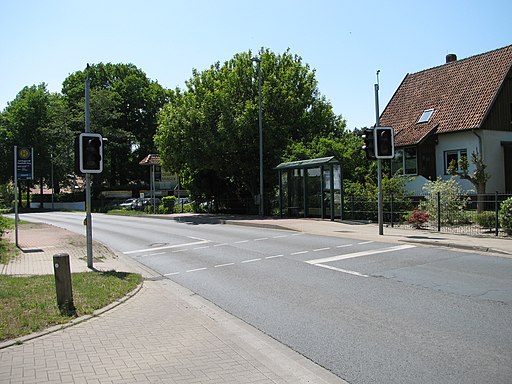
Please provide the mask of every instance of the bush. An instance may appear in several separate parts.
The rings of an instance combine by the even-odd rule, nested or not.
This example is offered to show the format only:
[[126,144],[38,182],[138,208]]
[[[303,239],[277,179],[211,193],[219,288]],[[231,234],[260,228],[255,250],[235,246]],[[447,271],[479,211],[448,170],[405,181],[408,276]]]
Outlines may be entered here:
[[512,197],[510,198],[509,198],[503,202],[501,204],[499,212],[499,220],[501,228],[509,235],[512,235]]
[[464,209],[467,207],[468,199],[463,196],[460,186],[453,177],[448,180],[442,180],[440,176],[436,181],[426,183],[423,189],[426,193],[426,200],[421,202],[419,208],[424,211],[430,214],[432,220],[437,221],[438,203],[437,194],[440,193],[440,210],[441,214],[440,221],[444,224],[458,224],[467,223],[467,218],[464,213]]
[[491,228],[495,227],[495,212],[489,211],[483,211],[485,212],[477,213],[476,220],[477,224],[481,226],[483,228]]
[[2,237],[5,231],[5,230],[9,228],[8,220],[5,217],[0,214],[0,238]]
[[412,224],[415,228],[420,229],[425,222],[428,222],[430,216],[431,215],[420,210],[413,210],[410,215],[406,218],[406,221]]
[[175,212],[174,211],[174,209],[175,203],[177,199],[175,196],[166,196],[162,198],[162,205],[161,203],[162,210],[161,214],[162,213],[166,214]]

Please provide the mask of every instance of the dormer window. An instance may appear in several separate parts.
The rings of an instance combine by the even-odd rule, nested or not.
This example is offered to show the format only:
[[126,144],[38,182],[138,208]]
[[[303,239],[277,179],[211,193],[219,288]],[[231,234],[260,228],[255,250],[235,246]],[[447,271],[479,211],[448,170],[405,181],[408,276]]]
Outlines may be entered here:
[[428,109],[424,111],[418,120],[417,123],[424,123],[428,122],[430,118],[434,111],[434,109]]

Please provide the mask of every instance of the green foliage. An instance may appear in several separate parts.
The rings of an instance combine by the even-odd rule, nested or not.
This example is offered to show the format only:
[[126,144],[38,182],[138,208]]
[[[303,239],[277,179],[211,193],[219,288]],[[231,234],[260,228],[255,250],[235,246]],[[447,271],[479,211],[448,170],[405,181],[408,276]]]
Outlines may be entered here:
[[14,187],[12,183],[6,183],[0,185],[0,210],[9,210],[13,208],[14,204]]
[[[259,113],[258,68],[252,61],[253,52],[243,52],[223,64],[217,63],[202,72],[194,70],[192,78],[186,82],[187,90],[176,89],[170,96],[170,101],[159,114],[159,123],[155,139],[164,167],[183,174],[188,181],[186,185],[194,197],[203,195],[205,199],[240,201],[250,199],[259,193],[259,148],[258,117]],[[298,57],[288,51],[281,55],[277,55],[268,50],[261,50],[259,54],[261,58],[263,133],[265,195],[270,196],[270,191],[277,183],[277,173],[271,169],[279,164],[287,147],[296,142],[311,142],[316,137],[336,136],[344,126],[344,121],[333,113],[331,105],[319,93],[314,71]]]
[[159,208],[159,213],[170,214],[170,213],[174,213],[174,209],[177,198],[174,196],[166,196],[162,198],[162,203]]
[[147,177],[147,168],[139,166],[139,161],[150,153],[156,153],[153,138],[157,123],[156,114],[168,100],[168,92],[156,82],[149,79],[144,72],[132,64],[106,64],[100,63],[91,65],[88,70],[78,71],[67,77],[64,81],[62,90],[70,110],[70,120],[69,124],[72,130],[77,133],[83,130],[84,112],[84,95],[85,81],[88,72],[91,81],[90,90],[91,131],[100,133],[108,140],[104,162],[104,173],[95,176],[97,186],[105,183],[112,186],[126,184],[131,181],[136,181]]
[[494,228],[496,224],[496,217],[495,212],[489,211],[483,211],[476,214],[476,220],[477,224],[484,228]]
[[3,235],[4,235],[5,231],[5,230],[9,228],[9,224],[8,220],[4,216],[0,214],[0,240]]
[[501,203],[499,213],[499,222],[501,227],[508,235],[512,235],[512,197]]
[[443,180],[440,176],[436,181],[430,181],[425,185],[423,189],[426,195],[426,199],[420,203],[419,208],[429,214],[432,220],[437,222],[438,218],[438,192],[440,195],[440,210],[441,214],[440,221],[444,224],[459,224],[467,222],[467,217],[463,214],[468,202],[468,198],[464,198],[460,186],[453,177],[447,180]]

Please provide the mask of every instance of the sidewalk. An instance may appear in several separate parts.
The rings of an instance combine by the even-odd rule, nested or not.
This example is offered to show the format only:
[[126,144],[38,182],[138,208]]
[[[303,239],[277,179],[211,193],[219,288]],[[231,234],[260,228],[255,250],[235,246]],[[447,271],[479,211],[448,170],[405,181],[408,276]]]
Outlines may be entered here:
[[[99,270],[115,270],[141,273],[145,278],[143,285],[136,294],[88,317],[76,320],[74,325],[63,329],[59,327],[37,334],[0,344],[0,383],[211,383],[226,384],[249,383],[253,384],[276,383],[341,383],[346,382],[268,336],[195,294],[122,255],[118,256],[101,244],[93,243],[94,267]],[[58,253],[69,253],[72,272],[87,271],[84,237],[55,227],[39,224],[20,226],[19,245],[25,252],[6,265],[0,265],[2,274],[18,275],[53,274],[52,257]]]

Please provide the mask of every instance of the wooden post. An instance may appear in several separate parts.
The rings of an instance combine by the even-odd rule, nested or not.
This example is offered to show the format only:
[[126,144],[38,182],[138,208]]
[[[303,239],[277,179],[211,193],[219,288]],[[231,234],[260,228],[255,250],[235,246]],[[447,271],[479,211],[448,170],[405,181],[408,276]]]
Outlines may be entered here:
[[70,268],[69,255],[65,253],[53,255],[53,262],[58,306],[61,313],[69,316],[76,315],[76,310],[73,301],[72,286]]

